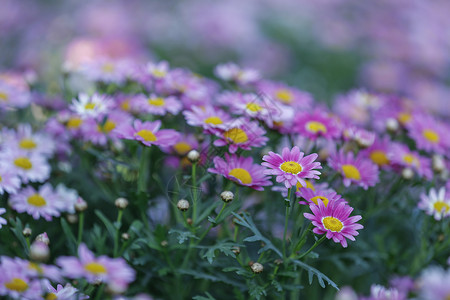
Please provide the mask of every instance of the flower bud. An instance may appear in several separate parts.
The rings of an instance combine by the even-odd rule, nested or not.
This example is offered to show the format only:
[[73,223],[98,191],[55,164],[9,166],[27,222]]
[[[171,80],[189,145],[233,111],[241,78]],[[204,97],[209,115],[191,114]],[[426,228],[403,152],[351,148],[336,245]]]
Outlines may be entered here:
[[442,156],[438,155],[434,155],[432,158],[432,164],[433,170],[439,173],[444,171],[446,167],[445,164],[445,162]]
[[187,218],[186,223],[187,221],[188,225],[192,225],[193,222],[191,218]]
[[48,236],[46,232],[45,232],[41,234],[40,234],[36,237],[35,242],[37,241],[45,243],[47,245],[49,245],[50,241]]
[[279,259],[275,259],[274,263],[277,265],[281,265],[283,262],[283,260]]
[[44,242],[40,241],[36,241],[31,244],[30,249],[30,257],[32,260],[39,261],[43,261],[41,262],[48,260],[50,253],[50,251],[48,245]]
[[239,255],[241,250],[239,246],[233,246],[232,248],[231,246],[231,250],[235,255]]
[[230,191],[223,191],[220,195],[221,199],[225,202],[227,203],[232,201],[234,198],[234,194]]
[[126,241],[127,239],[128,241],[130,237],[128,233],[122,233],[121,238]]
[[405,168],[402,170],[402,174],[403,178],[408,179],[409,179],[413,178],[414,174],[414,171],[410,168]]
[[127,199],[123,198],[117,198],[115,201],[115,206],[118,208],[123,210],[124,209],[128,206],[129,203]]
[[32,231],[29,227],[25,227],[27,228],[24,228],[22,232],[25,237],[27,237],[31,236],[32,232]]
[[74,224],[78,222],[78,216],[75,214],[67,214],[66,218],[67,220],[70,224]]
[[251,265],[251,270],[252,268],[253,273],[257,274],[263,272],[263,265],[259,263],[256,262]]
[[160,243],[162,247],[167,247],[168,245],[168,241],[166,240],[162,240],[164,241],[160,241],[162,242]]
[[184,211],[183,212],[188,210],[190,205],[188,201],[184,199],[180,199],[177,203],[177,207],[180,211]]
[[88,206],[86,201],[85,201],[80,197],[79,197],[74,205],[75,208],[77,212],[82,212],[86,210]]
[[200,153],[196,150],[192,150],[188,152],[187,156],[188,160],[192,163],[195,163],[199,161],[200,157]]
[[398,130],[399,126],[399,124],[397,120],[393,118],[388,118],[386,121],[386,129],[389,131],[394,132]]

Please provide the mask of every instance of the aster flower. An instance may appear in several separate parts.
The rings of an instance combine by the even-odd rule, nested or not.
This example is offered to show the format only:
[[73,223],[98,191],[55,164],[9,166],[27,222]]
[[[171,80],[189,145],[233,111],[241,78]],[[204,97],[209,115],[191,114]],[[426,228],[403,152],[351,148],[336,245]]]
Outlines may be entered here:
[[82,93],[78,95],[78,99],[73,99],[72,104],[68,107],[83,119],[90,117],[98,117],[108,112],[113,105],[112,100],[108,97],[103,95],[95,94],[91,96]]
[[56,186],[55,192],[56,196],[56,201],[55,205],[58,209],[59,211],[63,212],[67,212],[72,214],[75,213],[75,205],[79,197],[77,191],[73,189],[68,188],[63,184],[61,183]]
[[267,132],[255,122],[253,122],[243,119],[238,119],[233,121],[226,124],[225,130],[215,134],[220,138],[216,139],[213,144],[219,147],[227,145],[229,146],[229,152],[234,153],[240,148],[245,150],[249,150],[253,147],[260,147],[265,145],[268,140],[269,139],[263,135]]
[[308,93],[288,86],[282,83],[265,80],[258,83],[258,90],[272,99],[280,103],[294,107],[299,110],[306,110],[311,109],[313,102],[313,97]]
[[26,299],[35,300],[42,299],[41,294],[41,286],[39,280],[30,278],[27,274],[23,264],[7,257],[1,257],[0,272],[0,295],[4,296],[8,296],[14,299]]
[[155,94],[151,94],[149,97],[142,95],[138,95],[137,105],[141,111],[156,115],[164,115],[168,113],[175,115],[179,113],[182,108],[181,102],[172,96],[166,97],[156,96]]
[[317,205],[318,205],[318,200],[321,200],[326,207],[330,202],[339,201],[347,202],[342,198],[342,196],[338,194],[333,190],[331,189],[319,190],[321,189],[315,190],[310,189],[312,188],[300,188],[298,192],[296,192],[296,195],[305,199],[308,202],[302,201],[298,202],[301,204],[308,204],[313,203]]
[[417,172],[417,174],[431,180],[432,176],[433,178],[433,173],[431,167],[431,160],[427,158],[420,155],[416,152],[411,150],[405,145],[398,143],[393,143],[391,149],[390,159],[393,165],[397,167],[410,168]]
[[423,271],[417,281],[417,284],[419,288],[420,299],[431,300],[435,300],[439,299],[446,300],[450,294],[450,269],[445,270],[439,267],[429,267]]
[[239,84],[244,85],[256,83],[260,78],[259,72],[253,69],[242,69],[237,65],[233,63],[227,63],[225,64],[221,64],[216,67],[214,71],[215,75],[219,78],[225,81],[234,81]]
[[160,79],[164,78],[168,73],[170,69],[169,67],[169,63],[165,61],[160,61],[162,62],[155,63],[151,62],[147,63],[146,67],[145,68],[147,73],[153,78],[157,80]]
[[313,140],[317,139],[319,137],[323,137],[327,139],[334,139],[340,137],[341,130],[336,120],[332,117],[323,112],[317,110],[311,113],[309,112],[301,112],[296,115],[294,119],[294,130],[300,134]]
[[432,187],[428,195],[422,193],[420,197],[421,201],[419,202],[418,207],[423,210],[429,215],[433,215],[436,221],[438,221],[442,219],[450,216],[450,198],[446,191],[444,186],[437,191]]
[[115,288],[119,287],[125,289],[135,278],[135,272],[132,268],[128,266],[124,259],[120,258],[110,258],[106,256],[95,257],[93,253],[87,248],[85,244],[81,244],[78,248],[78,257],[70,257],[66,256],[60,257],[56,260],[57,264],[62,268],[62,274],[70,278],[85,278],[88,282],[93,283],[99,281],[103,282]]
[[360,215],[349,217],[353,210],[354,209],[342,201],[330,201],[327,206],[318,198],[318,205],[312,204],[309,206],[313,214],[308,213],[304,213],[304,217],[312,221],[312,223],[315,227],[312,231],[317,234],[326,234],[327,239],[333,239],[334,242],[339,243],[344,247],[347,247],[347,239],[354,241],[356,236],[359,234],[356,230],[363,229],[362,225],[355,223],[361,219]]
[[90,80],[95,81],[99,81],[107,83],[114,83],[119,84],[124,83],[132,68],[130,61],[124,60],[101,59],[97,60],[94,60],[87,62],[80,66],[78,72],[82,74]]
[[368,158],[380,168],[385,168],[389,167],[390,163],[390,159],[391,143],[388,137],[383,139],[376,137],[373,144],[369,147],[360,152],[364,157]]
[[291,149],[285,147],[282,151],[282,156],[271,151],[267,155],[263,156],[263,161],[262,165],[270,169],[264,171],[264,174],[273,175],[277,176],[276,179],[277,182],[284,182],[286,188],[290,188],[299,182],[302,186],[306,186],[305,178],[319,179],[320,172],[316,170],[322,168],[320,163],[314,161],[317,159],[318,155],[314,153],[304,157],[304,152],[300,152],[299,148],[296,146]]
[[83,139],[91,142],[98,145],[105,145],[110,137],[113,141],[119,139],[119,137],[117,133],[114,129],[120,125],[127,124],[131,124],[132,118],[129,114],[121,111],[116,110],[110,112],[105,116],[99,120],[92,118],[85,119],[82,127],[81,128],[81,134]]
[[11,164],[4,161],[0,160],[0,195],[5,194],[3,193],[8,192],[10,194],[14,194],[20,188],[21,182],[18,176],[17,177],[17,173],[11,165]]
[[355,157],[352,152],[345,153],[342,149],[339,151],[334,153],[329,157],[328,162],[331,168],[332,168],[338,172],[343,176],[343,182],[344,186],[348,187],[352,183],[356,184],[366,189],[371,186],[375,186],[379,179],[378,176],[379,172],[378,167],[369,160],[360,155],[360,154]]
[[365,148],[370,147],[374,142],[376,136],[375,133],[364,129],[353,126],[349,126],[343,130],[343,135],[346,140],[352,140],[358,143],[359,146]]
[[158,120],[153,122],[143,122],[137,118],[132,125],[126,124],[121,126],[116,129],[116,133],[120,138],[132,140],[136,140],[147,146],[155,145],[160,146],[170,146],[176,143],[177,139],[179,138],[179,134],[177,131],[170,129],[164,129],[160,130],[161,122],[162,121]]
[[225,159],[216,156],[213,160],[214,164],[214,168],[209,168],[208,172],[221,175],[230,180],[234,181],[240,185],[247,186],[253,189],[261,191],[263,190],[263,186],[268,186],[272,184],[268,178],[268,177],[263,174],[264,168],[257,164],[254,164],[252,158],[239,157],[236,155],[229,155],[227,152],[225,155]]
[[33,152],[39,154],[47,156],[51,156],[53,154],[55,147],[54,141],[52,140],[50,136],[44,133],[40,132],[33,133],[32,129],[30,124],[19,124],[17,130],[18,131],[10,130],[5,130],[2,132],[3,138],[1,145],[4,151],[9,151],[13,152],[18,150],[21,151]]
[[13,162],[10,164],[13,173],[18,175],[23,183],[34,182],[43,182],[49,178],[50,174],[50,167],[46,159],[42,155],[29,153],[24,151],[17,151],[13,153],[4,153],[0,155],[0,161],[7,162]]
[[37,192],[33,187],[29,186],[21,190],[17,194],[10,196],[9,203],[13,209],[21,213],[25,212],[30,215],[35,219],[43,218],[48,221],[52,221],[52,217],[56,217],[60,216],[57,204],[58,199],[51,186],[48,182],[42,186],[41,186]]
[[30,92],[20,89],[9,84],[5,81],[0,79],[0,109],[9,108],[23,108],[29,105],[31,101]]
[[45,281],[45,285],[47,289],[47,294],[45,299],[50,299],[67,300],[78,299],[80,300],[89,299],[89,297],[83,295],[78,292],[78,289],[75,288],[71,285],[67,283],[65,286],[58,284],[56,289],[53,287],[49,281]]
[[207,106],[203,108],[199,107],[191,107],[191,111],[184,111],[183,114],[186,120],[187,124],[194,126],[201,126],[207,132],[212,133],[217,132],[217,129],[225,129],[226,125],[225,124],[231,121],[231,117],[227,113],[222,110],[215,108],[211,106]]
[[408,135],[416,142],[417,148],[430,152],[435,152],[441,154],[447,154],[450,144],[450,136],[449,132],[450,128],[446,127],[445,125],[434,118],[430,115],[426,115],[422,113],[414,114],[410,122],[406,126],[408,130]]
[[386,288],[380,285],[372,285],[371,288],[371,294],[369,299],[372,300],[407,300],[407,296],[395,288]]

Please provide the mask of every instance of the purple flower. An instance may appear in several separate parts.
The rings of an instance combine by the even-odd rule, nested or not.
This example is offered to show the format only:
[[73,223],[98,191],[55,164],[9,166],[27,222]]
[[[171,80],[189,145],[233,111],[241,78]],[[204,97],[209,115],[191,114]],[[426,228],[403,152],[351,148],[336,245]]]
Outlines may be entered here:
[[450,268],[446,271],[439,267],[429,267],[422,272],[417,282],[420,291],[419,292],[421,299],[432,300],[443,299],[447,299],[450,294]]
[[264,171],[264,174],[273,175],[277,176],[276,179],[277,182],[284,182],[286,188],[290,188],[299,182],[303,186],[307,185],[304,179],[308,178],[319,179],[320,172],[316,170],[322,168],[319,162],[315,162],[318,156],[316,153],[305,156],[303,152],[300,152],[299,148],[296,146],[291,149],[285,147],[282,151],[282,156],[271,151],[267,155],[263,156],[263,161],[262,165],[270,169]]
[[294,130],[301,135],[309,138],[314,140],[320,137],[323,137],[327,139],[335,139],[339,137],[341,133],[341,129],[334,117],[329,116],[324,112],[317,110],[311,113],[309,112],[301,112],[296,115],[294,121]]
[[450,133],[449,135],[450,128],[437,120],[430,115],[426,115],[422,113],[418,114],[415,114],[407,125],[408,135],[416,142],[417,148],[430,152],[435,152],[440,154],[444,154],[448,153],[450,146]]
[[184,111],[183,114],[185,117],[187,124],[194,126],[201,126],[205,131],[209,133],[213,133],[218,132],[218,129],[225,129],[226,125],[225,124],[231,121],[231,117],[227,113],[222,110],[215,108],[211,106],[207,106],[203,108],[199,107],[191,107],[191,111]]
[[155,115],[164,115],[168,113],[175,115],[179,113],[182,108],[182,104],[179,100],[172,96],[166,97],[156,96],[155,94],[151,94],[149,97],[142,95],[138,95],[136,100],[136,104],[139,107],[140,111],[146,112]]
[[313,203],[317,205],[318,205],[318,201],[321,200],[324,204],[326,206],[331,202],[337,201],[341,201],[346,202],[342,197],[341,195],[337,194],[334,190],[330,189],[320,190],[313,190],[310,188],[300,188],[298,192],[296,192],[296,195],[303,198],[309,202],[301,201],[298,203],[303,204],[309,204]]

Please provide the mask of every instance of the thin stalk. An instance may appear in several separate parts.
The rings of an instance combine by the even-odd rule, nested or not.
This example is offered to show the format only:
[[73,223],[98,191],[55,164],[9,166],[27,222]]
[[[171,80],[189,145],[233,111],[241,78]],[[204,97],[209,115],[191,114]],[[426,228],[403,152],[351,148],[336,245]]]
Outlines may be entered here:
[[80,212],[79,217],[78,231],[77,242],[77,247],[79,246],[82,240],[84,225],[84,212]]
[[325,233],[323,236],[312,245],[310,249],[309,249],[304,253],[297,258],[298,259],[300,259],[306,256],[307,255],[321,243],[326,237]]
[[[208,233],[212,228],[213,227],[214,227],[212,222],[207,229],[200,237],[196,244],[198,245]],[[221,215],[225,208],[227,203],[224,203],[219,213],[215,219],[217,220]]]
[[195,223],[197,215],[197,190],[196,171],[196,167],[197,163],[193,163],[192,166],[192,177],[193,195],[193,208],[192,219],[192,223],[195,227]]
[[146,185],[148,181],[150,170],[149,166],[151,151],[151,147],[146,146],[142,146],[144,147],[141,154],[140,164],[139,168],[138,187],[138,191],[140,192],[144,192],[148,189],[146,189]]
[[113,256],[116,257],[118,253],[117,254],[119,243],[119,236],[121,224],[122,214],[123,216],[123,210],[119,208],[117,220],[116,225],[117,223],[116,232],[114,238],[114,247]]
[[[290,208],[286,203],[285,217],[285,221],[283,237],[283,255],[284,261],[286,258],[286,237],[288,224],[289,218]],[[288,194],[287,199],[290,201],[292,187],[288,189]]]

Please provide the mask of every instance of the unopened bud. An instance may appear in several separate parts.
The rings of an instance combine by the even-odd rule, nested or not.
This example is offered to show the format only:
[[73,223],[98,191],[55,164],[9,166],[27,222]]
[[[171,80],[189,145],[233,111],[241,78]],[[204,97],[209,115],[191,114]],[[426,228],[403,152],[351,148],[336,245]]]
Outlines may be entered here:
[[200,157],[200,153],[196,150],[192,150],[188,152],[187,156],[188,160],[192,163],[195,163],[199,161]]
[[75,208],[77,212],[82,212],[86,210],[88,206],[86,201],[85,201],[80,197],[79,197],[74,205]]
[[168,245],[168,241],[166,240],[162,240],[164,241],[160,241],[162,242],[160,243],[162,247],[167,247]]
[[27,237],[31,236],[32,232],[32,231],[29,227],[25,227],[27,228],[24,228],[22,232],[25,237]]
[[127,199],[123,198],[117,198],[115,201],[115,206],[118,208],[123,210],[124,209],[128,206],[129,203]]
[[231,250],[235,255],[239,255],[241,250],[239,246],[233,246],[232,248],[231,246]]
[[128,241],[130,237],[128,233],[123,233],[121,236],[122,239],[126,241],[127,239]]
[[180,211],[184,211],[183,212],[188,210],[190,206],[188,201],[184,199],[180,199],[177,203],[177,207]]
[[277,265],[281,265],[283,262],[283,260],[279,259],[275,259],[274,263]]
[[397,120],[393,118],[388,118],[386,121],[386,129],[389,131],[394,132],[398,130],[399,128],[399,124]]
[[402,170],[402,174],[403,178],[408,179],[409,179],[413,178],[414,174],[414,171],[410,168],[405,168]]
[[191,218],[187,218],[186,223],[187,221],[188,225],[192,225],[193,224],[193,220]]
[[35,240],[37,243],[37,241],[45,243],[47,245],[49,245],[50,241],[48,236],[46,232],[43,233],[38,235]]
[[74,224],[78,222],[78,216],[75,214],[68,214],[66,217],[67,221],[72,224]]
[[30,249],[30,258],[35,261],[45,261],[49,258],[50,252],[49,248],[47,244],[41,241],[36,241],[31,244]]
[[438,155],[434,155],[432,158],[432,164],[433,170],[439,173],[444,171],[446,169],[445,162],[442,156]]
[[221,199],[225,202],[227,203],[232,201],[234,198],[234,194],[230,191],[223,191],[220,195]]
[[251,267],[252,271],[256,274],[261,273],[263,272],[263,268],[264,269],[262,264],[255,262],[257,263],[254,263]]

